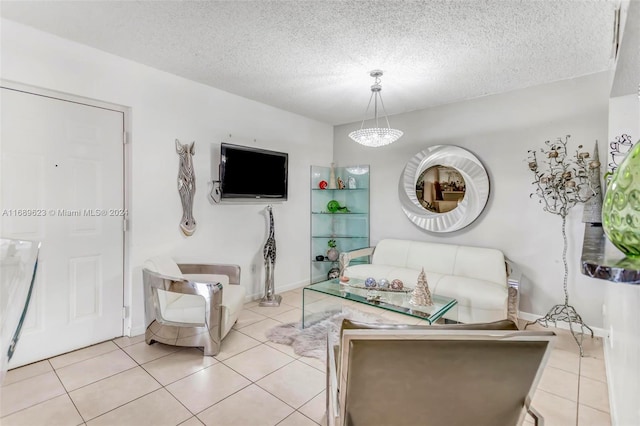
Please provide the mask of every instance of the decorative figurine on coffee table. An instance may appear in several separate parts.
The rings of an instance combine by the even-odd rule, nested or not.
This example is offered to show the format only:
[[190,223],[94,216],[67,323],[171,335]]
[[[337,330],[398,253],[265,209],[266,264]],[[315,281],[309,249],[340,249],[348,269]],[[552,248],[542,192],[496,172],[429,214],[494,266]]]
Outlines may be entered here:
[[368,277],[365,281],[364,283],[365,287],[369,288],[373,288],[377,287],[377,283],[375,279],[372,277]]
[[431,293],[427,282],[426,275],[423,267],[422,270],[418,277],[418,280],[416,286],[411,295],[410,303],[414,305],[418,305],[427,306],[433,305]]
[[269,235],[265,244],[263,251],[265,266],[265,295],[260,301],[259,306],[264,307],[275,307],[279,306],[282,298],[282,296],[275,294],[275,289],[274,272],[276,257],[276,244],[274,232],[274,223],[271,204],[267,208],[269,216],[270,229],[269,230]]
[[402,290],[403,288],[403,282],[399,279],[395,279],[391,282],[390,287],[391,289],[396,290]]

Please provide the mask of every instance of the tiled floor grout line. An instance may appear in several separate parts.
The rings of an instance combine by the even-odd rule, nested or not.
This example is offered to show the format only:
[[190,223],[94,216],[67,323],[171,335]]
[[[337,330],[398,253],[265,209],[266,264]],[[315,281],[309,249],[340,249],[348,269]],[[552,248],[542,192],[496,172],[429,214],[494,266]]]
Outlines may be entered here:
[[[192,414],[192,417],[195,417],[200,421],[196,414],[195,414],[187,407],[165,386],[162,386],[161,384],[161,389],[165,390],[170,396],[174,399],[182,406],[191,414]],[[184,421],[188,421],[190,419],[188,419]],[[180,422],[183,423],[185,422]]]
[[[327,390],[325,386],[325,389],[317,394],[312,398],[308,401],[306,402],[302,405],[300,406],[302,407],[307,404],[314,399],[323,393],[326,394]],[[315,421],[308,416],[301,412],[300,412],[299,409],[295,410],[313,422],[317,424]],[[328,424],[328,417],[326,420],[326,424]],[[327,411],[324,415],[328,415]]]
[[140,399],[144,397],[161,389],[162,388],[159,388],[154,390],[130,400],[118,406],[108,410],[100,414],[99,415],[87,420],[86,421],[82,415],[81,414],[81,418],[86,422],[94,420],[107,414],[124,406]]
[[[132,370],[139,367],[155,381],[160,387],[131,400],[118,406],[106,411],[95,417],[86,420],[79,410],[70,394],[63,382],[58,375],[55,367],[53,370],[60,381],[68,396],[78,413],[85,423],[89,421],[93,420],[119,408],[133,402],[154,392],[164,387],[159,381],[144,368],[142,364],[141,364],[122,348],[114,342],[117,347],[121,351],[131,359],[136,365],[128,369],[123,370],[111,375],[102,378],[94,382],[89,383],[71,391],[72,392],[86,387],[122,373]],[[66,365],[62,368],[98,357],[105,354],[100,354],[82,361]],[[157,358],[148,362],[154,361],[169,355],[183,351],[185,349],[181,349],[177,351]],[[174,395],[169,392],[172,397],[177,400]],[[114,351],[104,352],[106,353],[116,352]],[[182,404],[178,399],[178,403]],[[113,339],[108,341],[113,342]]]
[[[67,394],[69,398],[78,412],[78,413],[85,423],[92,420],[97,418],[136,400],[158,390],[158,388],[137,398],[130,400],[125,403],[118,406],[99,415],[89,419],[85,419],[83,415],[80,412],[68,390]],[[136,362],[137,365],[131,368],[124,370],[112,375],[104,377],[97,381],[87,384],[72,391],[71,392],[84,388],[88,386],[99,382],[114,376],[134,369],[139,367],[143,369],[153,379],[157,381],[154,377],[149,374],[141,365]],[[159,382],[158,385],[162,386]]]
[[[294,359],[288,363],[255,381],[253,381],[240,373],[229,366],[225,364],[224,365],[229,368],[233,371],[250,381],[248,385],[231,394],[199,412],[198,415],[228,398],[234,395],[252,385],[254,385],[280,401],[294,410],[293,412],[279,422],[280,423],[293,414],[293,413],[298,412],[302,415],[310,420],[314,423],[318,424],[303,413],[299,411],[301,407],[308,403],[322,393],[326,391],[325,389],[306,401],[297,408],[293,406],[288,403],[261,386],[257,382],[291,364],[298,359]],[[266,343],[262,343],[263,345],[268,346]],[[219,361],[222,363],[224,361]],[[230,359],[234,357],[228,358]],[[312,366],[308,366],[312,368]]]
[[[301,407],[308,403],[318,395],[314,395],[313,397],[306,401],[298,407],[297,408],[288,403],[269,391],[270,390],[263,388],[257,381],[252,383],[256,385],[256,386],[273,396],[296,411]],[[280,370],[288,365],[292,364],[293,362],[287,364],[259,379],[257,380],[259,381],[267,377]],[[295,359],[294,362],[296,361]]]
[[[255,384],[254,383],[250,381],[250,383],[235,391],[221,399],[210,405],[206,407],[193,415],[197,417],[198,417],[198,421],[199,419],[198,415],[203,413],[205,411],[218,404],[236,394],[247,388],[253,384]],[[193,412],[192,411],[188,409],[189,412]]]
[[[51,364],[50,360],[54,358],[57,358],[57,356],[52,358],[47,359],[47,360],[53,369],[61,369],[83,362],[114,352],[118,350],[123,350],[118,346],[116,344],[116,349],[111,350],[92,356],[88,358],[73,362],[62,366],[57,368],[52,365],[54,364]],[[79,350],[87,349],[88,348],[102,344],[106,342],[110,342],[112,340],[106,340],[108,341],[98,343],[87,347],[78,349]],[[67,353],[71,353],[76,351],[72,351]]]
[[[143,364],[141,364],[122,348],[121,348],[116,344],[122,352],[124,352],[137,366],[122,371],[113,375],[105,377],[95,382],[93,382],[90,384],[97,383],[108,378],[124,372],[129,371],[135,368],[140,368],[156,382],[160,387],[135,398],[104,412],[97,416],[90,419],[85,419],[79,411],[68,391],[67,393],[73,404],[76,409],[85,423],[92,420],[96,419],[124,406],[142,398],[148,395],[161,389],[165,389],[169,394],[173,398],[181,405],[190,413],[192,412],[189,410],[170,392],[151,374],[144,368]],[[154,359],[146,362],[151,362],[173,354],[186,350],[184,348],[177,351]],[[88,386],[88,384],[82,387]]]
[[[64,394],[57,395],[47,399],[38,402],[32,405],[23,408],[14,412],[12,412],[1,417],[0,416],[0,420],[5,417],[7,417],[21,412],[29,409],[35,406],[52,400],[61,396],[66,395],[71,399],[69,393],[60,379],[55,370],[51,371],[48,371],[44,373],[29,377],[29,378],[21,380],[17,382],[11,384],[18,383],[21,381],[44,375],[53,372],[59,380],[61,385],[64,390]],[[78,410],[74,403],[73,405],[77,412]],[[80,417],[84,419],[78,411]],[[70,401],[73,403],[73,400]]]
[[[200,414],[207,410],[250,386],[254,384],[263,390],[284,403],[294,409],[295,412],[295,407],[291,407],[290,405],[283,401],[279,398],[257,384],[256,382],[245,376],[222,361],[218,360],[218,363],[206,367],[200,370],[185,377],[188,377],[199,372],[204,370],[204,369],[212,367],[218,364],[222,364],[223,365],[242,377],[249,381],[249,383],[236,391],[219,400],[213,404],[203,409],[197,413],[194,413],[186,407],[185,408],[196,417]],[[238,355],[247,351],[258,347],[262,345],[269,346],[262,342],[261,344],[245,350],[238,353],[227,359],[231,359]],[[260,378],[259,380],[281,369],[297,360],[293,358],[291,361],[274,371]],[[177,399],[165,386],[163,386],[172,396]],[[181,378],[171,383],[171,384],[183,379]],[[166,385],[169,386],[170,384]]]
[[[269,340],[261,341],[243,332],[242,329],[233,329],[237,332],[258,342],[257,345],[240,351],[223,360],[215,358],[216,363],[204,367],[192,373],[164,385],[144,367],[145,365],[181,352],[187,350],[187,348],[181,348],[178,350],[141,363],[128,353],[125,349],[144,342],[138,342],[122,347],[113,341],[119,338],[109,340],[115,344],[117,349],[121,350],[135,363],[134,367],[128,368],[95,381],[84,385],[76,389],[69,391],[62,381],[57,370],[73,365],[106,355],[115,351],[116,349],[101,353],[86,359],[74,362],[63,366],[58,369],[54,368],[51,362],[51,358],[47,359],[47,365],[52,369],[43,373],[21,379],[12,384],[53,372],[60,383],[65,393],[53,397],[17,411],[8,415],[15,414],[56,398],[60,397],[65,394],[71,401],[76,412],[83,421],[81,425],[100,417],[162,389],[171,395],[172,399],[177,401],[191,415],[181,423],[194,419],[201,423],[201,421],[198,415],[244,390],[253,385],[294,410],[276,424],[280,424],[295,413],[299,414],[313,423],[317,424],[315,420],[303,413],[300,409],[322,394],[326,392],[326,388],[303,403],[297,408],[288,403],[261,386],[258,382],[274,374],[297,361],[298,361],[318,371],[324,372],[318,368],[301,360],[301,358],[295,358],[277,347],[273,347],[269,345]],[[71,396],[70,393],[100,382],[122,373],[132,370],[137,367],[139,367],[158,384],[159,388],[153,390],[130,400],[99,415],[87,420],[83,417]],[[247,385],[217,401],[213,404],[196,413],[191,412],[180,400],[167,389],[167,387],[179,381],[216,365],[221,364],[248,381]],[[263,345],[276,350],[292,359],[287,363],[261,377],[254,381],[245,376],[230,366],[226,364],[226,362],[248,351],[258,348]],[[610,412],[605,411],[587,404],[582,404],[580,400],[580,389],[583,376],[582,365],[582,357],[578,358],[578,383],[575,402],[566,396],[558,395],[553,392],[543,390],[538,388],[537,390],[576,404],[576,426],[580,423],[579,416],[581,411],[580,404],[610,416]],[[258,312],[252,312],[265,317],[242,328],[245,328],[269,319],[281,323],[283,322],[271,317],[262,315]],[[559,370],[568,373],[577,374],[573,371],[547,364],[546,368],[550,368],[554,370]],[[584,377],[594,381],[606,384],[607,380],[585,376]],[[566,348],[553,348],[556,350],[569,353],[574,353]],[[603,359],[593,356],[599,362],[604,362]],[[106,342],[101,342],[88,347],[99,345]]]

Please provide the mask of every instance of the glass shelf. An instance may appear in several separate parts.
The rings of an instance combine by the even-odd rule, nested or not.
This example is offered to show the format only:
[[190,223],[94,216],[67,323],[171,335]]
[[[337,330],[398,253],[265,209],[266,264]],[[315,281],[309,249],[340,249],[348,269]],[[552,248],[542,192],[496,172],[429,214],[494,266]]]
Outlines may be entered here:
[[[330,269],[337,267],[340,262],[327,260],[315,260],[316,256],[326,256],[329,249],[328,242],[333,239],[336,243],[336,249],[340,252],[346,252],[370,246],[370,234],[369,225],[370,217],[369,166],[349,167],[335,167],[334,172],[335,180],[342,179],[347,186],[350,181],[355,188],[346,187],[342,189],[320,189],[318,185],[322,181],[330,182],[332,167],[316,166],[311,166],[310,182],[311,190],[310,216],[311,224],[311,244],[310,283],[327,280]],[[330,201],[335,201],[342,207],[346,207],[349,212],[329,212],[327,206]],[[365,174],[354,174],[349,172],[350,169],[365,171]]]
[[593,278],[632,285],[640,285],[640,259],[627,258],[615,247],[608,240],[601,225],[591,224],[586,224],[583,243],[582,262],[582,273]]
[[334,213],[322,211],[320,212],[312,212],[313,215],[332,215],[339,216],[360,215],[364,215],[368,216],[370,214],[367,212],[338,212]]
[[368,236],[354,235],[312,235],[312,238],[329,239],[338,239],[351,238],[366,239],[370,238]]
[[316,188],[312,188],[312,191],[321,191],[325,192],[342,191],[368,191],[368,188],[356,188],[330,189],[326,188],[324,189]]

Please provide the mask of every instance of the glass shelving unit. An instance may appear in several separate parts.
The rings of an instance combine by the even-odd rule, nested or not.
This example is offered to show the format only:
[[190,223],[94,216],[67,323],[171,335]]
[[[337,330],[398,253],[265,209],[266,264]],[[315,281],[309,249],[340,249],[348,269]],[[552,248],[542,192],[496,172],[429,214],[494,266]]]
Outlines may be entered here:
[[[369,188],[370,176],[370,169],[368,165],[353,166],[335,167],[334,172],[336,180],[341,179],[344,183],[344,189],[321,189],[320,182],[330,183],[331,167],[311,166],[311,265],[310,282],[314,283],[327,280],[329,271],[333,268],[339,268],[339,261],[332,261],[327,258],[328,242],[333,239],[336,243],[336,249],[340,252],[349,251],[370,246],[369,234],[370,194]],[[328,205],[331,200],[337,201],[340,207],[347,207],[334,212],[329,211]],[[368,263],[366,258],[352,261],[352,263]],[[317,256],[324,256],[323,260],[318,260]]]

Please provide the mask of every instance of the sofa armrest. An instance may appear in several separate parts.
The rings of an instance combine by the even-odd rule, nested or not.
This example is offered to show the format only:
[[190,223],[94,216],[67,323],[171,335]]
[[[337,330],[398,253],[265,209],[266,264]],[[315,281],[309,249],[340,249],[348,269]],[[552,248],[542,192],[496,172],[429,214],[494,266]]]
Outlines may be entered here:
[[143,278],[146,308],[145,309],[145,318],[147,326],[155,320],[159,323],[166,325],[183,327],[186,326],[202,326],[202,324],[189,324],[181,322],[166,320],[163,315],[158,290],[162,290],[166,292],[182,295],[198,296],[204,299],[205,303],[205,311],[204,316],[209,324],[219,325],[220,321],[219,308],[222,302],[222,294],[223,288],[220,283],[206,283],[193,281],[166,276],[152,271],[145,268],[143,271]]
[[522,280],[522,272],[518,266],[512,261],[505,259],[507,271],[508,300],[507,313],[507,318],[517,323],[519,312],[520,290],[520,284]]
[[372,255],[376,247],[368,247],[364,248],[355,250],[348,252],[344,252],[340,253],[339,263],[340,269],[340,276],[343,276],[344,270],[348,267],[351,260],[358,258]]
[[229,284],[238,285],[240,284],[240,266],[232,264],[177,264],[182,273],[187,275],[194,274],[208,274],[227,275],[229,278]]

